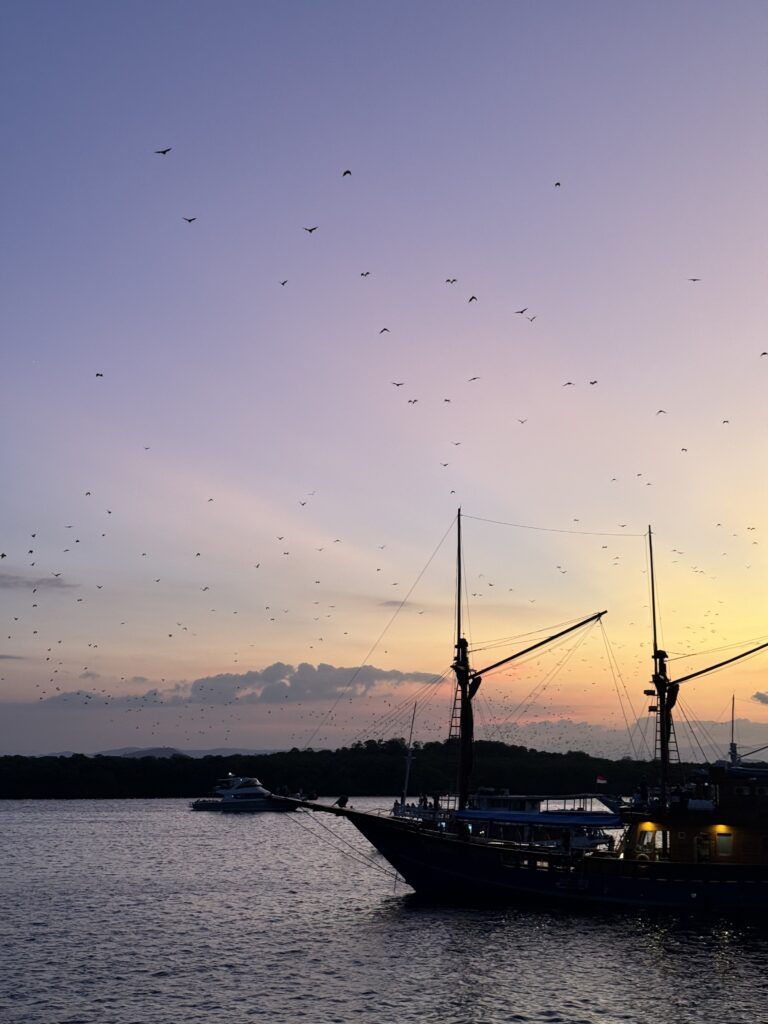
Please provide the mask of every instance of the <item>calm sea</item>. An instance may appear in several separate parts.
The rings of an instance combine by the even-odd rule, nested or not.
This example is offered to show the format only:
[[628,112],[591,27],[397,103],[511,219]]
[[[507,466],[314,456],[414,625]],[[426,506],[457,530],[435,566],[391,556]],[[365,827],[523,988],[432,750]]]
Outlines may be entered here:
[[[493,1022],[691,1024],[712,1021],[745,1024],[768,1021],[768,931],[759,924],[719,919],[703,922],[638,914],[593,915],[497,908],[455,908],[418,903],[346,821],[308,813],[231,816],[189,812],[185,801],[160,801],[0,802],[0,1023],[7,1024],[237,1024],[255,1019],[282,1022],[440,1022],[446,1024]],[[355,807],[389,806],[391,800],[357,800]]]

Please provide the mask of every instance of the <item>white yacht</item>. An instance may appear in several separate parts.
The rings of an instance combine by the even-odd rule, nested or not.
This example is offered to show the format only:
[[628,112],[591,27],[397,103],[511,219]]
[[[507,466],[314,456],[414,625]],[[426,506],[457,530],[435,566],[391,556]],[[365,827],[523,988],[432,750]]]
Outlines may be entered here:
[[274,795],[262,785],[260,781],[253,777],[238,777],[230,773],[225,778],[217,780],[212,797],[195,800],[190,805],[191,809],[197,811],[213,811],[227,813],[279,812],[295,810],[295,807]]

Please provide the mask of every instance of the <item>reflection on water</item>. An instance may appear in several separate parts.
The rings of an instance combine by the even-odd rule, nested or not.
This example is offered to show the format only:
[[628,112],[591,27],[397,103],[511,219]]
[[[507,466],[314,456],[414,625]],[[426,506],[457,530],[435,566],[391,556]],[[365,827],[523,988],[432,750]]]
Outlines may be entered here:
[[[346,821],[311,814],[235,816],[191,814],[183,801],[0,803],[0,911],[3,965],[0,1010],[2,1024],[215,1024],[269,1017],[272,1022],[439,1021],[443,1024],[508,1021],[584,1024],[670,1020],[685,1024],[711,1019],[737,1024],[765,1020],[768,932],[757,923],[724,919],[695,920],[671,915],[570,913],[565,911],[434,905],[415,898]],[[355,801],[357,806],[387,806],[387,801]]]

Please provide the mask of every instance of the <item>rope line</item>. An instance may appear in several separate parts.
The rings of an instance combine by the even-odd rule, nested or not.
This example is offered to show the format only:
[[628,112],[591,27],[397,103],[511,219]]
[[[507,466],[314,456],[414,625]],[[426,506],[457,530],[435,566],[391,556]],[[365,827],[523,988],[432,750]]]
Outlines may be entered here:
[[403,698],[394,708],[375,719],[370,725],[356,734],[351,741],[352,743],[378,735],[383,737],[385,729],[392,727],[400,719],[405,720],[407,711],[409,714],[414,702],[419,706],[424,706],[432,700],[447,676],[448,668],[442,674],[419,688],[415,693]]
[[[592,622],[586,625],[584,633],[578,637],[572,647],[566,650],[561,658],[529,692],[504,719],[498,723],[498,727],[508,724],[517,725],[519,721],[527,712],[534,700],[543,694],[551,682],[579,648],[586,639],[596,623]],[[533,652],[532,657],[538,656],[540,652]]]
[[[685,704],[678,699],[678,705],[693,742],[698,748],[702,758],[705,763],[709,763],[710,760],[703,748],[697,734],[696,729],[687,712]],[[713,746],[717,752],[717,746],[712,737],[704,727],[700,721],[695,724],[706,736],[708,740]]]
[[324,716],[315,728],[306,743],[305,748],[309,747],[320,729],[325,727],[327,721],[335,710],[341,700],[351,689],[357,677],[365,666],[407,601],[442,546],[453,527],[454,518],[414,582],[367,653],[363,661],[354,671],[352,677],[344,690],[339,692],[335,700]]
[[606,537],[628,537],[635,538],[644,537],[645,533],[628,533],[624,532],[618,533],[567,529],[536,526],[527,524],[505,522],[472,515],[464,512],[461,517],[477,521],[514,528],[534,531],[576,535]]
[[317,838],[325,842],[338,853],[380,872],[389,878],[399,879],[400,877],[398,873],[384,868],[365,857],[350,843],[334,833],[320,821],[315,821],[320,827],[353,852],[349,853],[335,846],[332,842],[321,835],[317,835],[314,829],[306,826],[293,815],[289,820]]
[[684,653],[678,653],[673,656],[668,658],[669,662],[690,658],[702,656],[707,656],[737,649],[744,646],[763,643],[768,639],[768,635],[764,635],[750,640],[738,641],[707,650]]
[[634,742],[633,733],[626,711],[623,698],[618,686],[617,677],[621,685],[627,702],[632,713],[632,717],[637,720],[636,714],[614,652],[609,640],[602,619],[600,625],[610,670],[628,737],[633,756],[637,760],[637,749]]

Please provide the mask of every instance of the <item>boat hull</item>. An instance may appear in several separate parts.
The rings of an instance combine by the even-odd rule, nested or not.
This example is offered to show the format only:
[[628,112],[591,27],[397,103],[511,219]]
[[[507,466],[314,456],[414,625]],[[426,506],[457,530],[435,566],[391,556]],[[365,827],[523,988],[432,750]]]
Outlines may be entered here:
[[506,902],[555,901],[579,905],[626,906],[703,911],[751,911],[768,909],[768,867],[761,865],[731,865],[655,863],[625,859],[609,854],[578,856],[565,854],[558,856],[533,850],[512,849],[506,844],[457,836],[363,812],[333,809],[347,817],[416,892],[433,898],[499,900]]
[[296,810],[295,803],[289,803],[279,798],[267,797],[257,797],[252,799],[231,800],[225,799],[205,798],[194,801],[190,805],[190,810],[228,814],[261,813],[267,812],[274,813],[290,812]]

